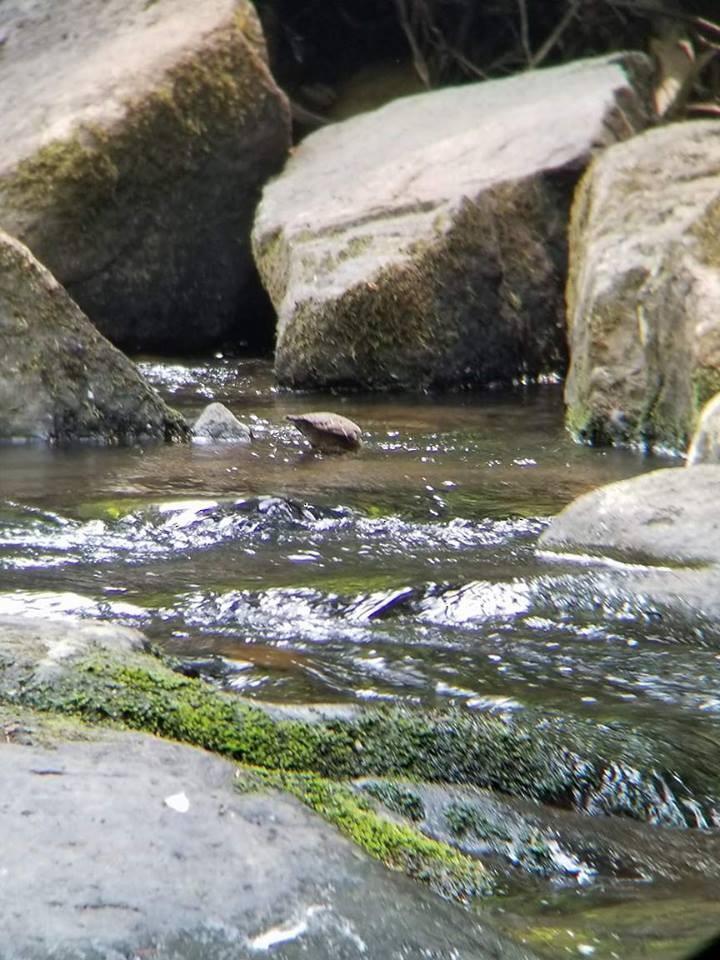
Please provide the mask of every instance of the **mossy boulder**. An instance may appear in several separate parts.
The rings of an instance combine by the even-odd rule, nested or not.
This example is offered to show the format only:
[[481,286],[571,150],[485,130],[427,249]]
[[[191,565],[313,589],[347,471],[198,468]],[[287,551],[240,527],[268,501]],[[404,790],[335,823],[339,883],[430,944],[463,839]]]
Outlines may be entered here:
[[109,443],[145,440],[177,440],[186,438],[188,429],[182,417],[166,405],[147,383],[132,362],[100,335],[54,278],[22,244],[0,231],[0,352],[3,358],[0,380],[0,441],[35,440],[57,442],[84,440]]
[[711,120],[675,124],[647,132],[629,142],[613,146],[595,159],[580,185],[573,207],[570,234],[570,257],[567,299],[571,363],[566,385],[567,423],[579,440],[596,444],[625,443],[685,450],[701,408],[720,388],[720,126]]
[[409,97],[316,132],[302,142],[280,176],[265,187],[253,230],[254,251],[261,276],[279,315],[275,365],[280,383],[296,387],[420,388],[510,382],[564,369],[563,289],[566,263],[566,218],[573,187],[595,149],[641,130],[649,120],[649,62],[640,54],[627,54]]
[[61,4],[17,3],[3,23],[4,39],[0,61],[4,147],[0,165],[0,226],[26,243],[67,289],[99,329],[115,343],[126,348],[192,349],[228,338],[239,340],[251,336],[255,315],[253,299],[259,290],[249,249],[250,225],[262,182],[281,165],[289,145],[289,109],[267,68],[262,33],[252,4],[233,0],[69,0]]

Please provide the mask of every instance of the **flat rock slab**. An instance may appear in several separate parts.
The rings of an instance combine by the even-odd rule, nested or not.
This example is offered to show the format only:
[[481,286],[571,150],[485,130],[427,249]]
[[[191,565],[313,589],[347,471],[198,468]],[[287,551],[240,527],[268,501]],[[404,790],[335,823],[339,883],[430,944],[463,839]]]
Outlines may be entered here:
[[612,146],[594,160],[576,193],[569,234],[568,331],[571,359],[565,392],[569,428],[582,440],[599,445],[617,442],[685,450],[703,404],[720,390],[720,125],[716,121],[691,121],[647,131],[629,141]]
[[279,316],[275,366],[280,382],[295,386],[360,385],[373,388],[509,381],[560,367],[564,364],[563,302],[566,218],[573,187],[595,149],[641,130],[649,121],[649,62],[640,54],[627,54],[409,97],[314,133],[298,146],[281,175],[266,186],[252,232],[256,262]]
[[720,624],[720,466],[700,465],[687,469],[663,469],[603,487],[581,496],[562,511],[540,537],[539,548],[555,551],[582,552],[593,556],[648,565],[645,571],[623,571],[620,575],[623,589],[680,608],[692,616],[703,615]]
[[3,119],[3,149],[0,161],[0,225],[30,247],[107,337],[124,348],[198,348],[226,336],[247,337],[258,317],[248,296],[259,291],[249,250],[250,226],[262,183],[283,164],[290,142],[289,106],[269,72],[262,32],[253,5],[244,0],[89,0],[3,0],[2,11],[3,42],[0,55],[0,114]]
[[433,957],[439,960],[526,959],[531,955],[498,938],[470,912],[440,900],[366,857],[325,823],[295,801],[276,794],[238,792],[236,766],[199,750],[142,735],[117,733],[100,742],[65,742],[54,749],[9,745],[0,746],[2,853],[0,857],[0,896],[3,905],[0,950],[3,960],[65,960],[113,960],[130,957],[236,960],[266,956],[320,960]]

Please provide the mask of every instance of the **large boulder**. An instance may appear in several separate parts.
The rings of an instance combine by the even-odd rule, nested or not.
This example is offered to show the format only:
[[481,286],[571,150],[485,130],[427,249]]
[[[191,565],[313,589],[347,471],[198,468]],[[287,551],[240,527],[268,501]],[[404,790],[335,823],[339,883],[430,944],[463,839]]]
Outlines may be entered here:
[[663,469],[596,489],[580,497],[563,510],[540,537],[539,546],[545,550],[578,553],[631,565],[618,570],[619,586],[627,594],[684,611],[692,623],[708,619],[716,629],[720,622],[720,466],[699,465],[690,469]]
[[649,120],[649,63],[641,54],[629,54],[409,97],[312,134],[297,149],[280,177],[266,185],[253,232],[256,262],[279,316],[275,370],[281,383],[297,387],[348,385],[380,389],[510,381],[564,368],[563,298],[566,218],[573,185],[595,149],[641,130]]
[[579,188],[571,220],[568,319],[571,363],[565,390],[569,428],[582,440],[599,444],[617,442],[685,449],[700,407],[720,388],[720,125],[715,121],[700,121],[659,128],[611,148],[595,159]]
[[62,3],[15,0],[4,18],[0,78],[0,113],[3,119],[3,149],[0,161],[0,226],[26,243],[67,289],[99,329],[115,343],[126,348],[193,349],[227,337],[244,338],[255,319],[248,297],[259,289],[249,249],[249,231],[261,184],[282,164],[289,145],[289,109],[268,70],[260,25],[249,0],[66,0]]
[[188,430],[182,417],[166,405],[141,376],[135,366],[97,331],[54,278],[23,245],[0,231],[0,354],[3,358],[0,379],[0,440],[15,440],[129,442],[145,439],[184,439]]

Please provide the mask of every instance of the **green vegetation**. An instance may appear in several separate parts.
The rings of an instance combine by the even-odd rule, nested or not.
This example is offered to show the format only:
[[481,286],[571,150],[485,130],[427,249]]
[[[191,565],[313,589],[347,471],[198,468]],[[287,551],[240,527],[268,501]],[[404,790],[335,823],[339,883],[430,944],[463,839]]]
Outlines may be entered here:
[[190,56],[170,69],[162,86],[126,104],[126,116],[122,126],[109,131],[98,125],[86,125],[69,138],[51,142],[22,162],[0,184],[10,201],[23,209],[41,209],[52,207],[54,213],[67,227],[87,227],[98,219],[113,221],[130,204],[135,211],[146,195],[156,196],[158,190],[170,190],[178,179],[205,166],[214,142],[234,126],[240,130],[256,112],[263,109],[261,88],[255,80],[256,63],[248,51],[248,7],[241,6],[234,24],[216,36],[202,57]]
[[445,844],[428,838],[408,826],[395,824],[374,812],[368,802],[350,788],[313,774],[276,773],[259,771],[258,775],[265,784],[292,794],[338,827],[342,832],[370,854],[389,866],[427,883],[443,896],[464,900],[491,892],[492,885],[489,875],[480,862],[457,852]]
[[469,834],[474,835],[481,839],[509,842],[512,838],[511,834],[505,829],[487,818],[477,806],[468,802],[455,801],[447,806],[445,810],[445,818],[451,831],[456,837],[461,838]]
[[390,810],[414,821],[422,821],[425,815],[424,805],[419,795],[406,787],[402,787],[390,781],[371,781],[360,785],[362,790],[379,801]]
[[[689,754],[687,767],[663,766],[678,761],[675,753],[665,761],[662,744],[625,725],[602,724],[586,719],[547,716],[541,721],[529,712],[517,720],[456,710],[418,712],[395,707],[362,711],[310,721],[285,715],[280,707],[262,708],[221,693],[206,683],[174,673],[158,660],[137,654],[120,664],[106,653],[81,660],[45,682],[13,680],[13,693],[4,697],[34,708],[78,715],[93,722],[111,721],[203,747],[245,763],[275,771],[310,772],[335,780],[363,777],[401,777],[422,781],[469,784],[497,789],[510,795],[567,806],[581,804],[601,786],[606,809],[644,820],[664,817],[667,803],[656,791],[657,776],[677,771],[691,795],[700,802],[718,793],[717,774],[697,767]],[[614,777],[615,785],[611,790],[604,775],[608,764],[628,766],[628,779]]]

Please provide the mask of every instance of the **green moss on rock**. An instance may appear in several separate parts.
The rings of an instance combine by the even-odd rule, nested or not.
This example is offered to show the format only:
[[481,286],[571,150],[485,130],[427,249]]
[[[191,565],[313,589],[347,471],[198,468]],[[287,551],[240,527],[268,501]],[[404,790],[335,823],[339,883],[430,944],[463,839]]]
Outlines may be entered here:
[[199,169],[207,160],[217,139],[222,138],[233,123],[240,127],[262,106],[252,101],[263,91],[255,79],[257,66],[244,41],[241,21],[218,33],[201,56],[191,54],[169,71],[162,85],[126,104],[124,120],[111,128],[87,123],[68,138],[51,142],[20,163],[0,184],[0,189],[21,209],[37,210],[52,207],[54,216],[71,226],[89,225],[96,217],[105,217],[132,202],[134,206],[146,196],[170,188],[178,177]]
[[371,855],[389,866],[425,882],[444,896],[466,901],[478,895],[490,893],[492,887],[491,878],[481,863],[456,851],[448,845],[428,838],[408,826],[393,823],[374,812],[367,802],[350,788],[313,774],[262,772],[258,773],[267,785],[290,793],[334,824],[338,829]]
[[363,791],[379,801],[390,810],[414,821],[420,821],[424,819],[425,813],[423,801],[419,795],[414,791],[389,781],[371,781],[360,785]]
[[[288,773],[310,772],[336,781],[360,777],[403,777],[422,781],[469,784],[496,789],[514,796],[570,807],[596,803],[598,811],[620,813],[642,820],[683,824],[683,816],[669,789],[675,756],[663,757],[661,744],[626,726],[594,723],[588,720],[530,716],[515,720],[454,710],[420,712],[389,708],[309,720],[284,714],[280,708],[261,708],[221,693],[201,681],[174,673],[160,662],[136,653],[124,664],[99,655],[78,662],[46,680],[19,680],[4,698],[38,709],[78,715],[93,722],[111,721],[197,745],[251,765]],[[685,795],[702,807],[718,794],[717,777],[688,764],[677,772]],[[606,774],[627,767],[628,777]]]

